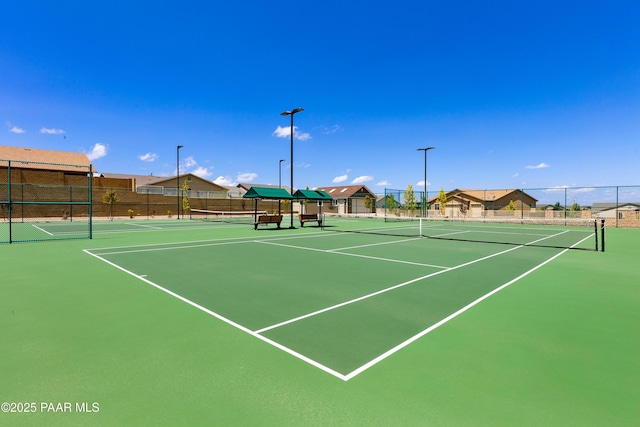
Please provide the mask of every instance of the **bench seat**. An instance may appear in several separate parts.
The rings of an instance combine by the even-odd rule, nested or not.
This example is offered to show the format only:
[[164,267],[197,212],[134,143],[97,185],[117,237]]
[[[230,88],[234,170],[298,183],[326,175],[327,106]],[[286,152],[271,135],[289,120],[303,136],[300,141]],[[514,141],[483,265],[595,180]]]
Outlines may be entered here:
[[322,224],[322,220],[319,215],[315,214],[299,214],[298,216],[299,222],[300,220],[301,227],[304,227],[304,223],[309,222],[317,222],[320,227]]
[[280,228],[280,225],[282,221],[282,215],[260,215],[254,223],[254,230],[257,230],[258,226],[258,225],[265,224],[263,225],[272,224],[277,224],[277,228]]

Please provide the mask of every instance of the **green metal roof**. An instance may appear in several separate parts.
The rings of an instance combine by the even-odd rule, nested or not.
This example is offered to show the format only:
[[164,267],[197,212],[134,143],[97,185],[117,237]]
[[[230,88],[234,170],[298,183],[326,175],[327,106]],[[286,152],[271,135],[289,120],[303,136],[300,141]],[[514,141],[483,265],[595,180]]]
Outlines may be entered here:
[[262,199],[293,199],[289,192],[284,189],[280,188],[268,187],[251,187],[243,196],[243,198]]
[[324,200],[328,201],[333,200],[331,196],[325,192],[321,190],[298,190],[294,193],[293,197],[297,199],[318,200]]

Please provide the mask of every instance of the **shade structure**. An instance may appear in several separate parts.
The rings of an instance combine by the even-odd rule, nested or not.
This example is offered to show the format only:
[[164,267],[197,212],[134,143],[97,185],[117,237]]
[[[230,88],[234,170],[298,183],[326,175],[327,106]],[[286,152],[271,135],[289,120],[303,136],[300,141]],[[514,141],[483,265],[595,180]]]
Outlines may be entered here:
[[329,194],[322,190],[297,190],[293,195],[293,199],[304,200],[332,201],[332,197]]
[[243,198],[256,199],[286,200],[289,200],[294,198],[289,192],[284,189],[280,188],[266,187],[258,187],[252,186],[243,196]]

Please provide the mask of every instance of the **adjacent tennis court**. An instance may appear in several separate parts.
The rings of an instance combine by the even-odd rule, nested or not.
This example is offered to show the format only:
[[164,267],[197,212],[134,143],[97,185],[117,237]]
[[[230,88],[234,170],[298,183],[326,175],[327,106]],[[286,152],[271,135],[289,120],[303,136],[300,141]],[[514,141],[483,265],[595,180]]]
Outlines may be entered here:
[[[16,425],[216,424],[221,425],[633,425],[639,416],[640,370],[637,366],[640,321],[637,258],[640,251],[640,230],[606,229],[606,252],[594,249],[601,229],[564,224],[475,224],[342,218],[325,218],[323,225],[292,229],[268,226],[254,230],[251,222],[216,218],[94,221],[94,239],[0,245],[3,276],[0,301],[0,328],[5,346],[0,354],[2,401],[99,403],[98,414],[0,414],[0,421]],[[23,224],[39,233],[70,233],[84,222]],[[498,245],[473,240],[500,240]]]

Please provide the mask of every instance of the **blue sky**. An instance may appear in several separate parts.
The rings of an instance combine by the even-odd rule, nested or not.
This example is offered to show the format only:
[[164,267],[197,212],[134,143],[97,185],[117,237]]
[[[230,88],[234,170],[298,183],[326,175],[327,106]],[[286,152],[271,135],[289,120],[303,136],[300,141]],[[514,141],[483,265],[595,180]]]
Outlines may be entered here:
[[379,194],[386,188],[405,189],[408,184],[423,189],[424,157],[417,147],[436,146],[428,155],[428,189],[640,185],[640,3],[633,1],[352,1],[292,2],[134,1],[3,1],[3,23],[0,27],[0,144],[87,153],[99,172],[168,175],[176,173],[176,145],[182,145],[180,172],[191,172],[226,186],[242,182],[278,184],[279,162],[282,158],[282,183],[289,185],[290,165],[289,119],[279,113],[298,107],[306,109],[295,116],[294,188],[363,183]]

